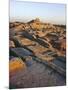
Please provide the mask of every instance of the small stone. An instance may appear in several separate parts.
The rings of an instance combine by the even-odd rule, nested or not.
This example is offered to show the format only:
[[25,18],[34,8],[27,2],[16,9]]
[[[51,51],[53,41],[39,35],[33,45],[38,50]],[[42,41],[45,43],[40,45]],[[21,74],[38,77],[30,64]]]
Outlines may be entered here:
[[9,47],[15,47],[15,45],[13,41],[9,41]]

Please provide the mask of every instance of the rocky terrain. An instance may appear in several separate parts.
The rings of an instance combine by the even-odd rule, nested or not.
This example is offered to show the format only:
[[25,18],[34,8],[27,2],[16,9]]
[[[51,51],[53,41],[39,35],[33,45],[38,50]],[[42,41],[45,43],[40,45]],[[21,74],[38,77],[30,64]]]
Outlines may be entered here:
[[59,86],[66,85],[66,26],[62,25],[58,25],[47,23],[45,23],[41,22],[37,17],[36,19],[26,23],[22,22],[10,22],[9,27],[9,77],[10,81],[9,84],[9,88],[28,88],[37,87],[54,86]]

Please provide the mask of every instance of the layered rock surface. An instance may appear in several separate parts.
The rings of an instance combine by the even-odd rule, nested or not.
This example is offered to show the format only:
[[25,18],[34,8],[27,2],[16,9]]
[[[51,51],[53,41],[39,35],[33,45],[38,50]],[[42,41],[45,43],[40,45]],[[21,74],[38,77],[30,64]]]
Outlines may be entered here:
[[[65,32],[66,34],[65,27],[66,26],[59,25],[55,25],[46,23],[42,23],[38,18],[35,20],[33,20],[27,23],[16,22],[10,23],[10,33],[9,31],[10,37],[9,47],[10,55],[9,53],[10,61],[9,60],[10,67],[9,71],[11,71],[13,72],[13,74],[10,72],[10,88],[20,88],[35,87],[50,86],[61,85],[65,85],[66,81],[66,37]],[[18,62],[22,61],[21,62],[21,63]],[[14,71],[15,69],[16,71],[16,72]]]

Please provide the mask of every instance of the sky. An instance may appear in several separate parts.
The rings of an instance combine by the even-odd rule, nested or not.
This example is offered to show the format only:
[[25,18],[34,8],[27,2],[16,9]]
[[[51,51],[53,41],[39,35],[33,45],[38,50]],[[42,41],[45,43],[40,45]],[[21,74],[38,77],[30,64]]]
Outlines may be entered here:
[[20,1],[10,0],[10,21],[16,21],[14,20],[19,21],[27,22],[33,19],[38,18],[43,22],[55,23],[56,24],[61,24],[65,25],[66,23],[66,5],[64,4],[60,4],[50,3],[46,3],[32,2]]

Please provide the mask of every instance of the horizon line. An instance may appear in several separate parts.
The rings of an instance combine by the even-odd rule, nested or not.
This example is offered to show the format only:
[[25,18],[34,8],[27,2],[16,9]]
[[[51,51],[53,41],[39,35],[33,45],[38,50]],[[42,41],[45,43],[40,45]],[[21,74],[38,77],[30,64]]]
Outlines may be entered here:
[[[9,22],[20,22],[27,23],[31,21],[31,20],[35,20],[36,18],[31,19],[29,20],[17,19],[13,19],[9,18]],[[44,23],[49,23],[59,25],[66,25],[66,23],[64,24],[55,22],[49,21],[51,20],[46,20],[44,21],[40,19],[41,22]]]

